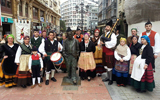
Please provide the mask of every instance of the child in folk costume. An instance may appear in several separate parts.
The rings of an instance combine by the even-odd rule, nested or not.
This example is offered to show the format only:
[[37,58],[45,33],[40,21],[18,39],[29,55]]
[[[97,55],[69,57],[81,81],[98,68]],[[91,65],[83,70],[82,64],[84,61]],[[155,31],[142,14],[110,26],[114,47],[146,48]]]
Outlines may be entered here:
[[93,56],[94,51],[95,53],[95,46],[93,42],[89,40],[89,35],[87,32],[84,36],[84,41],[81,42],[79,46],[80,50],[81,54],[80,52],[80,57],[78,63],[78,67],[80,67],[80,73],[79,73],[82,80],[86,79],[87,78],[89,82],[91,80],[91,76],[93,79],[96,75],[96,74],[95,70],[96,66]]
[[31,73],[29,72],[28,65],[29,58],[31,54],[31,48],[32,48],[30,44],[30,40],[29,36],[25,36],[24,39],[24,43],[19,46],[17,52],[16,51],[15,63],[20,66],[17,68],[16,76],[16,80],[15,80],[17,84],[17,85],[21,85],[21,87],[26,88],[27,84],[29,87],[31,84]]
[[134,63],[131,76],[132,80],[131,79],[131,84],[137,91],[138,92],[146,92],[146,90],[151,91],[153,91],[153,88],[155,88],[154,76],[153,75],[152,61],[154,58],[153,53],[153,49],[150,44],[150,40],[148,36],[145,35],[141,37],[141,41],[143,45],[142,46],[140,50],[140,54],[136,59],[134,62]]
[[32,54],[29,59],[29,70],[31,74],[32,72],[32,84],[31,88],[34,88],[36,86],[35,83],[36,77],[38,81],[38,86],[41,87],[42,87],[41,83],[40,82],[40,71],[42,71],[43,66],[43,62],[40,54],[38,54],[38,50],[35,45],[32,49]]
[[128,65],[131,55],[130,49],[126,44],[126,40],[125,38],[121,38],[120,40],[120,44],[119,44],[114,52],[114,56],[116,60],[115,67],[113,71],[113,75],[114,74],[117,76],[116,81],[118,86],[126,86],[128,81],[127,82],[128,78],[128,71],[129,67]]

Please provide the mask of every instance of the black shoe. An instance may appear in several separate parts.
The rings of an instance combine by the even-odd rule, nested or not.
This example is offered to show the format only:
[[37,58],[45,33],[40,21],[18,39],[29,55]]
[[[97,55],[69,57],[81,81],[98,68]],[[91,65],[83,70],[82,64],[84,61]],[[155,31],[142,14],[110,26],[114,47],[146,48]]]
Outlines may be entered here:
[[146,90],[142,90],[139,92],[143,93],[147,91]]
[[27,83],[27,86],[31,86],[33,84]]
[[104,82],[111,81],[107,78],[106,78],[102,80]]
[[43,82],[43,78],[42,77],[40,82],[42,83]]
[[22,88],[26,88],[28,86],[25,85],[21,85]]
[[7,87],[10,88],[12,88],[12,86]]
[[46,80],[45,85],[49,85],[49,80]]
[[88,79],[88,81],[91,81],[91,79]]
[[113,83],[113,81],[111,79],[108,83],[108,85],[112,85]]
[[82,78],[81,76],[81,80],[84,80],[83,76]]
[[50,79],[53,81],[56,82],[57,81],[54,77]]
[[98,73],[98,77],[101,77],[103,75],[99,74]]

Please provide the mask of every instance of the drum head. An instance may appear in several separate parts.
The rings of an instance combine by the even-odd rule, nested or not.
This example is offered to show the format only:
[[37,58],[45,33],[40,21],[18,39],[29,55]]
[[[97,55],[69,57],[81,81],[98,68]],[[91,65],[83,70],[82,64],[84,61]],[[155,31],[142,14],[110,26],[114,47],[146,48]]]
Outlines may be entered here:
[[56,61],[60,60],[61,56],[62,57],[60,53],[58,52],[53,53],[50,57],[50,60],[53,62],[58,62]]

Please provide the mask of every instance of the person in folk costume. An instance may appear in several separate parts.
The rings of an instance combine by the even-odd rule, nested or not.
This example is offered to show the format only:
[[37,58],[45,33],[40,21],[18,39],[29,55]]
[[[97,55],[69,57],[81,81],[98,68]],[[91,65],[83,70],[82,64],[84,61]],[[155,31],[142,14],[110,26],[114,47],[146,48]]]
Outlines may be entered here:
[[79,41],[77,39],[73,38],[74,34],[70,28],[71,27],[68,27],[67,32],[67,38],[63,43],[63,48],[62,52],[64,57],[67,69],[67,74],[68,72],[67,78],[72,80],[73,84],[76,85],[77,85],[77,77],[76,73],[77,63],[77,59],[79,56]]
[[4,60],[2,64],[1,62],[0,69],[0,86],[5,85],[5,87],[6,87],[10,88],[16,86],[17,84],[13,81],[15,80],[15,76],[17,68],[18,67],[16,63],[14,63],[16,52],[18,48],[19,45],[15,43],[14,42],[14,36],[11,34],[7,36],[7,43],[6,43],[1,46],[0,47],[0,51],[1,55],[2,53],[6,53],[5,54],[3,58]]
[[[160,44],[159,46],[160,42],[160,37],[159,33],[156,32],[152,30],[152,24],[149,19],[147,23],[145,23],[145,25],[146,31],[140,34],[140,37],[144,35],[147,35],[150,39],[150,45],[152,46],[154,55],[154,58],[152,62],[152,66],[154,71],[155,71],[155,60],[158,56],[158,55],[160,52]],[[141,43],[141,39],[139,38],[138,42]]]
[[23,33],[24,28],[22,28],[20,36],[21,36],[20,39],[20,41],[23,37],[24,39],[24,31]]
[[108,77],[102,80],[102,81],[106,82],[104,81],[109,81],[109,83],[107,84],[111,85],[113,84],[112,77],[112,69],[114,66],[114,60],[115,62],[114,55],[114,51],[111,49],[114,48],[116,45],[117,39],[115,34],[113,33],[112,33],[110,38],[107,37],[109,34],[112,28],[112,25],[113,23],[111,19],[107,24],[106,22],[105,32],[101,37],[101,39],[99,39],[98,44],[100,47],[102,44],[103,48],[102,46],[103,50],[103,65],[105,68],[107,72]]
[[38,86],[41,87],[42,87],[41,83],[40,82],[41,80],[40,75],[40,71],[42,71],[43,67],[43,62],[41,56],[38,52],[38,48],[35,46],[33,46],[32,50],[32,54],[29,59],[29,65],[28,63],[29,67],[30,74],[31,72],[32,74],[32,84],[31,88],[33,89],[36,85],[35,86],[36,77],[38,81]]
[[118,86],[123,86],[125,87],[127,85],[128,81],[128,74],[129,66],[128,66],[131,55],[130,48],[125,44],[127,44],[127,40],[125,38],[121,38],[120,41],[120,43],[116,48],[114,52],[114,56],[116,60],[115,67],[114,69],[113,67],[113,74],[117,75],[116,76],[117,87]]
[[[62,36],[62,40],[59,42],[63,45],[64,42],[67,38],[66,33],[63,33]],[[66,73],[67,69],[64,61],[61,66],[61,70],[65,73]],[[62,52],[61,51],[61,53],[62,53]]]
[[48,39],[47,35],[46,30],[43,30],[42,32],[42,36],[41,37],[46,40]]
[[133,66],[135,60],[139,55],[139,51],[142,45],[143,44],[138,43],[138,36],[132,36],[131,40],[132,38],[132,42],[129,46],[131,53],[131,57],[129,65],[129,76],[128,74],[129,78],[129,85],[130,83],[130,77],[132,72]]
[[98,46],[98,41],[100,38],[99,34],[100,30],[98,29],[96,29],[94,33],[93,39],[92,37],[91,40],[95,45],[96,46],[96,50],[94,54],[94,58],[96,63],[96,72],[99,77],[100,77],[102,73],[106,71],[103,66],[102,63],[102,48]]
[[54,76],[55,72],[55,66],[54,66],[52,61],[50,59],[51,54],[55,52],[61,51],[63,47],[62,46],[57,40],[54,40],[54,32],[52,31],[51,30],[48,34],[49,37],[48,40],[47,40],[44,42],[42,42],[39,48],[39,52],[42,53],[46,60],[46,68],[47,66],[46,75],[46,80],[45,84],[48,85],[49,85],[49,77],[51,71],[51,80],[55,82],[57,81]]
[[137,28],[133,28],[132,27],[131,32],[132,35],[127,38],[127,45],[130,45],[132,42],[132,38],[131,40],[132,36],[137,36],[139,39],[139,36],[137,34]]
[[[41,37],[40,37],[39,33],[39,29],[35,28],[37,29],[33,29],[35,30],[33,31],[34,37],[31,38],[31,43],[32,47],[36,46],[36,48],[39,48],[40,44],[45,41],[45,39]],[[45,70],[41,71],[41,82],[43,82],[43,77],[42,79],[43,71]]]
[[83,41],[79,44],[80,52],[80,57],[78,63],[78,67],[80,68],[79,71],[79,76],[80,76],[82,80],[87,79],[89,80],[87,81],[89,81],[96,76],[96,72],[95,67],[96,69],[96,64],[94,60],[93,54],[95,51],[95,46],[93,42],[89,40],[89,35],[90,34],[86,33],[84,35],[84,41]]
[[117,42],[116,46],[118,46],[120,44],[120,40],[121,38],[125,38],[125,36],[124,35],[120,33],[120,26],[119,24],[116,28],[116,34],[115,34],[117,38]]
[[16,81],[17,85],[19,85],[24,88],[26,88],[27,84],[29,87],[31,84],[31,73],[29,72],[28,65],[29,58],[31,55],[31,50],[32,46],[30,44],[30,40],[29,36],[25,36],[24,39],[23,45],[22,43],[18,48],[17,52],[16,53],[15,62],[19,67],[18,66],[16,74],[16,78],[15,83]]
[[75,36],[74,34],[74,38],[78,40],[79,42],[80,43],[83,39],[83,34],[82,36],[81,31],[79,27],[77,27],[77,30]]
[[138,92],[146,92],[146,90],[151,91],[153,91],[153,88],[155,88],[155,85],[153,73],[152,62],[154,58],[153,53],[153,49],[150,44],[151,43],[149,37],[145,35],[144,35],[141,37],[141,41],[143,45],[142,46],[140,50],[140,54],[136,59],[134,62],[134,63],[131,76],[132,80],[131,78],[131,86],[133,86],[136,90]]

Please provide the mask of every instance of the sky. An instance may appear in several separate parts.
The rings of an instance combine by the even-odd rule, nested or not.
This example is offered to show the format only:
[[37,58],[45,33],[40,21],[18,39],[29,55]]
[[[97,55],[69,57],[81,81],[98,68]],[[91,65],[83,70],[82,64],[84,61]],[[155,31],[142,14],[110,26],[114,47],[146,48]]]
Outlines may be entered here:
[[[61,4],[66,1],[68,0],[60,0]],[[99,0],[94,0],[97,1]],[[86,0],[88,1],[90,0]]]

